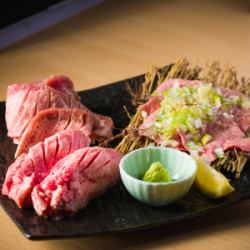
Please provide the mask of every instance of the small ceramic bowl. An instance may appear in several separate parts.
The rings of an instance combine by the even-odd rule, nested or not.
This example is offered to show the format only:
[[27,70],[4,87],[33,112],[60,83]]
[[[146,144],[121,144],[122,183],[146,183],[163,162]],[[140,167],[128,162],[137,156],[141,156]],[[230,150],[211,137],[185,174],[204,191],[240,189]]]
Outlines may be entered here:
[[[175,149],[160,147],[148,147],[132,151],[123,157],[120,163],[120,172],[123,183],[130,194],[135,198],[144,203],[154,206],[159,206],[169,204],[181,199],[190,189],[195,179],[197,168],[196,164],[192,157],[185,153]],[[168,170],[171,176],[174,180],[170,182],[147,182],[141,180],[144,174],[148,169],[150,165],[157,161],[161,162]]]

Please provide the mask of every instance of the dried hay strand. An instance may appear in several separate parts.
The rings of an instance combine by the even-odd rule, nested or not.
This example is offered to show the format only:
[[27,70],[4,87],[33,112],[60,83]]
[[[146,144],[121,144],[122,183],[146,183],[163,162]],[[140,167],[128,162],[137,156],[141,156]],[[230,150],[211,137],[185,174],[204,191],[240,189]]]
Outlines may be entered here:
[[[151,70],[146,73],[144,82],[139,90],[135,93],[130,90],[132,98],[132,101],[137,107],[149,100],[152,94],[161,83],[172,78],[181,78],[191,80],[196,79],[211,83],[215,86],[225,87],[238,90],[248,96],[250,96],[250,79],[244,77],[240,79],[237,77],[237,73],[234,67],[227,66],[221,67],[218,61],[206,65],[202,68],[196,65],[193,67],[187,59],[180,59],[172,65],[161,67],[153,66]],[[138,110],[132,117],[129,113],[130,123],[117,137],[123,138],[115,148],[120,152],[124,154],[136,149],[148,146],[150,144],[156,144],[153,141],[145,137],[139,135],[138,130],[143,121],[141,114]],[[223,159],[219,159],[212,163],[212,166],[219,171],[224,170],[234,173],[236,178],[239,178],[242,171],[250,155],[250,154],[236,149],[226,151]]]

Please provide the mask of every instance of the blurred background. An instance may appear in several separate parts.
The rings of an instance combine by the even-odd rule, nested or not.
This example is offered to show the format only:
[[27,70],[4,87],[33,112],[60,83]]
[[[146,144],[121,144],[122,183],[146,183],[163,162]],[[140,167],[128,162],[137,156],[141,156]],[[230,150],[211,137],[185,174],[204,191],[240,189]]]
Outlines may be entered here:
[[47,9],[52,6],[58,3],[64,1],[56,0],[49,0],[45,1],[41,0],[25,1],[11,0],[9,1],[5,0],[1,0],[0,3],[0,27],[1,29],[7,26],[15,23],[23,19],[40,12]]
[[238,72],[242,75],[249,75],[250,51],[250,0],[244,0],[157,0],[153,1],[147,0],[130,1],[122,0],[73,0],[69,1],[51,0],[20,1],[16,0],[0,0],[0,87],[1,99],[3,99],[7,84],[20,81],[28,82],[43,78],[53,73],[62,73],[70,76],[76,84],[77,89],[84,89],[108,83],[143,73],[154,64],[165,65],[181,57],[186,57],[190,60],[202,64],[218,59],[222,64],[227,63],[237,66]]

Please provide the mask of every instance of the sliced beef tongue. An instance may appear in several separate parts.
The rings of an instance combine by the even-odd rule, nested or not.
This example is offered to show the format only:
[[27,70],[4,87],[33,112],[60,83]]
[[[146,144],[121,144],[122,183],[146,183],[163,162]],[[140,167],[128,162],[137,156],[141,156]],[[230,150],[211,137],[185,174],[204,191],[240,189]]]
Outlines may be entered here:
[[[112,136],[113,122],[109,117],[93,113],[81,103],[80,98],[75,92],[73,83],[68,77],[61,75],[53,75],[46,79],[32,84],[22,83],[10,85],[8,88],[6,104],[6,121],[8,132],[8,136],[12,138],[15,144],[19,144],[16,154],[16,158],[22,153],[27,152],[29,147],[43,140],[47,137],[59,131],[65,130],[66,128],[81,129],[87,136],[91,136],[93,140],[105,139]],[[57,109],[60,109],[60,113]],[[69,111],[71,109],[74,111]]]
[[[211,162],[216,159],[215,150],[220,147],[224,151],[228,149],[237,148],[250,153],[250,140],[249,136],[250,130],[250,109],[245,109],[241,107],[237,107],[232,110],[233,119],[228,119],[225,117],[220,117],[213,123],[209,124],[203,132],[212,135],[212,141],[203,147],[203,153]],[[157,88],[156,92],[158,95],[150,98],[149,101],[142,105],[138,108],[141,112],[144,118],[142,125],[140,126],[139,133],[141,136],[145,136],[160,144],[164,143],[164,139],[162,135],[156,134],[153,125],[156,121],[162,98],[162,93],[170,88],[181,87],[189,85],[195,86],[203,83],[196,80],[192,81],[183,79],[171,79],[164,82]],[[183,131],[176,131],[180,138],[172,138],[176,140],[177,144],[171,144],[171,140],[168,146],[172,147],[176,147],[182,150],[188,151],[187,143],[189,142]],[[233,97],[237,96],[242,98],[246,98],[245,95],[237,91],[226,88],[218,87],[218,89],[224,97]]]
[[243,98],[246,96],[242,93],[236,90],[231,89],[222,87],[219,87],[221,93],[224,97],[237,96]]
[[33,205],[37,214],[55,219],[61,219],[63,215],[67,214],[67,215],[76,213],[80,209],[86,206],[89,200],[103,193],[118,182],[120,177],[119,172],[119,163],[122,155],[113,149],[96,147],[89,147],[87,148],[80,149],[60,160],[51,170],[50,174],[39,184],[33,189],[32,196]]
[[166,81],[165,81],[161,84],[159,86],[156,91],[157,91],[158,94],[162,94],[162,93],[170,88],[179,87],[184,87],[188,85],[191,86],[195,86],[201,84],[202,82],[198,80],[194,80],[178,79],[170,79]]
[[86,136],[89,136],[93,139],[103,138],[107,138],[112,135],[113,125],[112,119],[108,117],[95,114],[88,110],[78,109],[63,109],[53,108],[39,112],[30,122],[30,123],[22,137],[17,149],[15,157],[17,157],[23,153],[26,153],[32,145],[34,145],[48,137],[58,132],[68,129],[78,129],[82,131]]
[[227,140],[223,145],[223,149],[226,150],[236,148],[241,149],[241,150],[246,152],[250,152],[250,138],[243,138],[239,140],[238,138],[234,138],[236,139]]
[[[140,128],[139,133],[140,135],[145,136],[155,141],[156,143],[161,144],[164,140],[165,139],[155,134],[155,129],[151,126],[154,124],[157,117],[158,111],[161,106],[162,95],[165,90],[166,92],[169,88],[180,87],[184,87],[188,85],[195,86],[200,84],[203,82],[196,80],[174,79],[170,79],[166,81],[165,81],[156,89],[156,93],[158,93],[158,96],[154,96],[149,99],[146,103],[138,107],[144,117],[144,120]],[[180,144],[180,148],[182,149],[183,148]]]
[[10,85],[7,92],[6,107],[6,121],[8,132],[9,137],[13,138],[14,142],[17,143],[19,142],[21,137],[32,118],[40,111],[45,109],[52,108],[78,108],[87,109],[81,104],[80,99],[75,92],[72,81],[68,77],[60,75],[54,75],[42,81],[37,82],[33,84],[24,84],[22,83]]
[[140,106],[139,105],[139,110],[142,112],[144,112],[144,116],[147,117],[151,114],[153,113],[160,108],[160,106],[161,98],[157,96],[153,97],[149,100],[149,101],[144,104]]
[[94,123],[92,131],[91,138],[94,140],[107,139],[111,137],[112,137],[112,133],[114,125],[113,124],[113,120],[109,117],[102,115],[98,114],[94,114]]
[[[61,75],[52,75],[45,79],[44,82],[45,86],[47,86],[59,91],[68,92],[68,94],[76,93],[75,92],[75,91],[73,83],[67,76]],[[80,99],[78,98],[80,97],[76,96],[77,99]]]
[[19,156],[23,153],[27,153],[30,147],[42,141],[46,138],[58,132],[68,129],[80,129],[86,136],[90,136],[92,131],[93,123],[93,115],[89,112],[84,110],[78,109],[64,109],[53,108],[45,110],[38,113],[30,122],[30,123],[22,137],[17,149],[15,157]]
[[244,110],[242,113],[242,114],[239,119],[239,123],[241,127],[242,130],[246,133],[250,133],[250,109],[246,109],[248,110]]
[[250,138],[246,138],[245,134],[244,133],[236,122],[230,119],[222,118],[216,123],[207,128],[208,133],[212,136],[212,141],[204,146],[203,149],[203,155],[206,155],[211,162],[215,160],[217,158],[215,152],[217,148],[221,148],[224,151],[229,150],[227,149],[237,148],[242,150],[243,151],[249,152],[250,148]]
[[47,176],[51,169],[59,160],[63,158],[67,155],[81,148],[89,146],[90,142],[90,138],[84,135],[83,131],[77,130],[66,130],[52,136],[37,144],[30,148],[27,154],[21,154],[14,163],[8,169],[2,189],[2,193],[7,196],[11,199],[15,201],[19,208],[25,207],[31,205],[31,193],[35,185],[39,183]]
[[202,82],[197,80],[193,80],[177,79],[170,79],[166,81],[165,81],[161,84],[159,86],[156,90],[156,92],[158,95],[159,96],[154,96],[149,99],[146,103],[140,106],[139,105],[139,110],[144,111],[146,116],[148,116],[153,113],[160,108],[160,103],[162,99],[162,95],[164,92],[165,91],[171,88],[178,87],[184,87],[188,85],[195,86],[201,84]]

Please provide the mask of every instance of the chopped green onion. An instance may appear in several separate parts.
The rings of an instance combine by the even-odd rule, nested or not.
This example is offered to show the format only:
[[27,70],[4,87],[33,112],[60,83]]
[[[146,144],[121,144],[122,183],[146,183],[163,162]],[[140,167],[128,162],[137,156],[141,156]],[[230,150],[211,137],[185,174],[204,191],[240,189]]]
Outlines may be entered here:
[[187,144],[187,148],[188,147],[190,151],[194,151],[201,152],[202,151],[202,147],[198,145],[191,141],[192,142],[188,142]]
[[223,158],[224,156],[224,152],[222,148],[220,147],[221,148],[216,148],[214,151],[215,154],[217,158]]
[[198,141],[193,138],[198,135],[199,137],[199,141],[204,145],[212,138],[205,137],[202,142],[200,136],[202,128],[206,126],[209,122],[214,122],[219,116],[223,116],[228,119],[233,118],[232,111],[234,106],[241,104],[241,105],[250,106],[250,101],[246,99],[243,99],[237,96],[226,97],[222,96],[220,89],[212,87],[212,84],[206,83],[194,86],[188,85],[182,88],[177,80],[173,88],[169,88],[161,94],[162,99],[160,108],[157,112],[156,120],[153,126],[157,134],[169,139],[175,138],[177,130],[180,129],[185,133],[192,135],[190,139],[197,143]]

